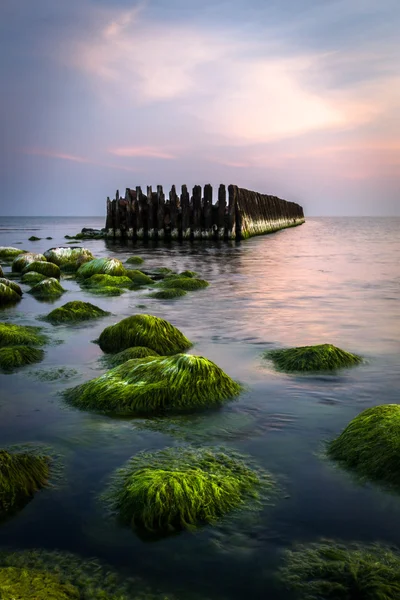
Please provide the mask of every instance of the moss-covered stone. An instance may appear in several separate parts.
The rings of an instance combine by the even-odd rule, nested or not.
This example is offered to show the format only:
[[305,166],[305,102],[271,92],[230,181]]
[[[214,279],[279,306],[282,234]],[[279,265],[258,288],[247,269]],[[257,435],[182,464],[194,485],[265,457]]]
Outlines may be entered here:
[[125,272],[126,270],[124,266],[120,260],[113,258],[98,258],[90,261],[81,266],[76,274],[80,278],[86,279],[94,275],[98,274],[118,276],[122,276],[126,274]]
[[294,590],[302,600],[397,600],[400,596],[400,555],[392,549],[377,544],[364,546],[356,544],[345,545],[326,540],[320,543],[304,545],[299,544],[292,549],[285,552],[285,565],[279,570],[279,578],[286,589]]
[[122,351],[116,354],[109,355],[105,355],[103,359],[107,364],[110,368],[118,366],[128,361],[128,360],[146,358],[152,356],[160,356],[157,352],[146,347],[140,346],[135,346]]
[[27,239],[30,241],[38,241],[42,239],[43,238],[40,238],[36,236],[33,235],[29,238]]
[[21,254],[14,259],[12,263],[12,272],[22,272],[26,266],[33,262],[38,261],[46,261],[44,254],[25,253]]
[[144,259],[138,256],[130,256],[126,261],[127,264],[142,264],[144,261]]
[[116,287],[127,288],[131,287],[132,283],[129,277],[123,276],[116,276],[97,274],[98,275],[93,275],[89,278],[82,281],[82,285],[85,287]]
[[114,325],[108,327],[100,334],[99,341],[99,345],[104,352],[115,353],[134,346],[145,346],[156,351],[161,355],[169,355],[184,351],[193,345],[179,330],[166,320],[151,315],[139,314],[127,318]]
[[42,328],[29,326],[22,326],[4,322],[0,322],[0,347],[13,346],[43,346],[48,341],[45,335],[40,332]]
[[66,290],[64,290],[58,280],[54,278],[48,278],[34,285],[29,292],[37,298],[42,299],[47,299],[56,298],[62,295]]
[[68,261],[60,266],[60,269],[61,273],[70,274],[70,273],[74,273],[78,270],[81,265],[78,264],[77,261]]
[[20,453],[12,454],[4,450],[0,450],[0,520],[17,510],[33,497],[37,491],[46,486],[49,476],[49,457],[26,453]]
[[93,255],[90,250],[82,247],[55,247],[57,248],[52,248],[46,251],[44,254],[48,262],[54,263],[59,266],[63,265],[66,263],[71,262],[80,261],[80,266],[85,263],[93,260],[94,259]]
[[33,285],[40,282],[47,278],[46,276],[41,273],[40,273],[33,271],[29,271],[24,274],[21,279],[21,282],[26,284]]
[[80,600],[82,597],[77,588],[68,584],[66,585],[61,584],[57,576],[37,571],[31,571],[10,567],[0,568],[0,597],[4,600],[36,600],[40,599],[51,600]]
[[44,275],[48,278],[53,278],[60,279],[61,275],[60,269],[57,265],[50,262],[44,261],[34,261],[29,264],[23,269],[22,273],[23,275],[29,272],[36,272]]
[[0,306],[13,305],[21,300],[21,296],[8,285],[4,283],[0,282]]
[[14,259],[18,256],[24,253],[28,253],[26,251],[12,247],[8,247],[0,246],[0,260],[2,260],[9,261]]
[[359,364],[363,361],[361,357],[342,350],[330,344],[321,344],[323,345],[308,346],[279,350],[269,350],[264,353],[264,358],[271,359],[276,367],[280,370],[288,372],[306,372],[330,370],[334,370],[351,367]]
[[185,278],[195,278],[197,277],[197,273],[193,271],[187,270],[180,273],[179,276]]
[[164,288],[168,288],[181,289],[187,291],[192,291],[205,288],[210,284],[206,281],[192,277],[180,277],[171,277],[167,277],[161,281],[158,285]]
[[169,288],[165,289],[159,290],[148,295],[149,297],[159,299],[172,299],[180,297],[187,295],[187,293],[185,290],[173,288]]
[[131,270],[127,269],[125,273],[126,276],[130,279],[132,284],[135,286],[150,285],[154,284],[154,280],[149,277],[149,276],[138,270]]
[[22,296],[22,290],[20,286],[14,281],[12,281],[6,278],[0,278],[0,283],[5,285],[9,287],[20,296]]
[[247,466],[245,458],[235,453],[209,448],[194,449],[186,447],[174,447],[151,453],[147,452],[140,452],[129,460],[125,467],[117,471],[110,487],[103,497],[108,501],[111,509],[123,523],[133,528],[144,529],[151,532],[167,532],[183,530],[192,530],[207,524],[216,524],[221,518],[235,510],[251,505],[260,505],[265,489],[274,489],[273,479],[266,473],[257,472]]
[[242,388],[214,363],[203,357],[184,354],[177,354],[173,356],[157,356],[130,360],[112,369],[100,377],[65,391],[64,396],[69,403],[79,408],[101,412],[128,415],[154,414],[168,412],[183,412],[219,406],[224,402],[233,398],[239,394]]
[[367,409],[354,418],[339,436],[328,445],[328,456],[344,467],[354,471],[361,477],[381,482],[400,490],[400,405],[394,404],[386,404]]
[[124,289],[113,286],[101,286],[97,287],[90,287],[86,290],[94,295],[110,297],[116,296],[120,296],[125,291]]
[[18,346],[0,347],[0,371],[7,373],[11,373],[16,369],[26,365],[33,364],[41,361],[44,357],[44,351],[40,348],[20,345]]
[[44,319],[55,325],[65,323],[75,323],[99,318],[111,314],[90,303],[79,301],[72,301],[50,312]]

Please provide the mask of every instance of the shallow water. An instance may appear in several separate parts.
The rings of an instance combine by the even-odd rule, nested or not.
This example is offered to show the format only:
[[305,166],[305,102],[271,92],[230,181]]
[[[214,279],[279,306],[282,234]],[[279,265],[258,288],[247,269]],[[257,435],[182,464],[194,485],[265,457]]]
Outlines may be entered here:
[[[65,457],[65,484],[59,489],[42,491],[20,514],[0,527],[0,546],[56,548],[102,558],[125,574],[140,575],[157,586],[187,599],[194,590],[203,598],[286,598],[275,586],[272,576],[282,550],[295,541],[315,541],[322,537],[354,541],[379,541],[400,545],[400,499],[371,485],[361,485],[320,457],[325,441],[338,434],[350,419],[369,406],[384,403],[398,403],[400,382],[400,219],[313,218],[301,226],[239,243],[132,244],[124,246],[100,240],[81,243],[97,256],[115,256],[123,260],[133,253],[145,258],[144,268],[163,266],[178,270],[192,269],[210,282],[210,287],[171,301],[146,298],[146,291],[128,292],[117,298],[96,297],[82,291],[72,279],[61,282],[69,291],[54,303],[40,302],[26,293],[18,306],[1,310],[0,319],[22,324],[43,325],[57,344],[47,346],[44,362],[10,375],[0,375],[0,446],[34,441],[49,445]],[[238,520],[233,527],[207,528],[194,535],[186,533],[156,542],[145,542],[106,518],[97,498],[112,472],[136,452],[185,443],[222,444],[248,454],[277,477],[282,491],[274,506],[267,506],[260,514]],[[195,343],[192,352],[208,357],[249,388],[238,400],[217,411],[181,418],[154,420],[118,419],[81,412],[64,405],[57,392],[103,373],[100,348],[92,342],[106,326],[141,311],[168,319]],[[328,342],[365,357],[364,365],[332,375],[294,376],[277,373],[260,356],[265,349]],[[53,246],[65,245],[64,235],[77,233],[83,227],[103,227],[103,218],[1,218],[0,243],[41,252]],[[114,314],[88,325],[53,327],[36,319],[70,300],[89,300]],[[78,371],[71,379],[46,382],[38,380],[34,372],[61,366]],[[27,241],[31,235],[54,240]]]

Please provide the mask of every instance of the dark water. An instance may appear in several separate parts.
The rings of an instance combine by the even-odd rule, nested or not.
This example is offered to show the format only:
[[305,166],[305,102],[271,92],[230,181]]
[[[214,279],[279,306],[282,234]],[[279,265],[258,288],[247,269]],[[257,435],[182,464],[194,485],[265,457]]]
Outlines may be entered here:
[[[69,292],[52,304],[40,302],[26,294],[18,306],[2,310],[0,318],[23,324],[39,324],[35,317],[76,298],[91,301],[114,314],[92,325],[61,327],[44,326],[63,344],[48,346],[45,359],[37,368],[43,369],[61,365],[79,371],[71,381],[39,382],[29,367],[11,375],[0,375],[0,446],[21,442],[44,442],[64,454],[66,482],[61,489],[42,491],[23,511],[0,528],[1,546],[58,548],[104,559],[123,572],[140,576],[183,599],[195,590],[202,598],[284,598],[275,587],[271,576],[280,559],[280,551],[295,541],[315,541],[324,536],[349,541],[380,541],[400,545],[400,499],[372,486],[361,486],[320,457],[324,442],[339,433],[348,421],[370,405],[399,402],[400,372],[400,219],[314,218],[299,227],[235,244],[136,245],[134,252],[146,258],[145,267],[162,266],[194,270],[211,283],[210,287],[171,302],[145,298],[146,292],[128,292],[117,298],[90,297],[72,281],[62,282]],[[222,444],[248,454],[277,477],[284,493],[258,516],[237,521],[234,527],[210,528],[149,544],[105,518],[97,499],[112,472],[140,449],[152,450],[183,443]],[[56,392],[101,374],[100,348],[92,342],[104,327],[136,312],[147,312],[170,320],[195,343],[193,352],[212,359],[233,377],[247,384],[250,390],[218,412],[159,422],[114,419],[82,412],[64,406]],[[274,372],[259,356],[267,348],[327,342],[364,356],[368,362],[358,368],[330,376],[288,376]],[[40,251],[65,243],[63,235],[76,233],[84,226],[102,227],[103,218],[79,219],[2,218],[0,222],[0,244]],[[134,249],[99,241],[84,241],[96,256],[114,255],[124,260]],[[54,237],[52,241],[27,242],[30,235]]]

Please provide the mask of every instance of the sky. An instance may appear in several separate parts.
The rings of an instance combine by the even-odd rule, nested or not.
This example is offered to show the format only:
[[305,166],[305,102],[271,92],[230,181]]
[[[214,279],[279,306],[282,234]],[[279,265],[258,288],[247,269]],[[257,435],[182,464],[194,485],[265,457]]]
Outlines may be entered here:
[[100,216],[105,214],[105,200],[119,189],[162,185],[167,195],[171,186],[212,184],[216,201],[218,184],[232,184],[300,203],[308,216],[400,215],[400,0],[146,0],[135,2],[126,0],[0,0],[0,214],[4,216]]

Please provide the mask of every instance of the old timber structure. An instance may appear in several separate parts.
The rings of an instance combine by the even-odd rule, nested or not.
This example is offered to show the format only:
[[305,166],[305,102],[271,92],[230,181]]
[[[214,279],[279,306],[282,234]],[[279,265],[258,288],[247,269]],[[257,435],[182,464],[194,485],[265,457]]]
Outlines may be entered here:
[[228,185],[228,199],[225,185],[219,185],[217,203],[212,203],[212,185],[206,184],[202,193],[202,186],[195,185],[190,196],[186,185],[182,185],[180,197],[173,185],[166,200],[162,186],[157,186],[157,191],[153,192],[151,186],[147,188],[147,194],[143,193],[140,186],[133,189],[127,188],[124,198],[120,197],[118,189],[114,200],[107,199],[106,236],[110,238],[176,240],[240,240],[259,235],[302,224],[305,220],[302,206],[295,203],[283,200],[277,197],[258,193],[232,185]]

